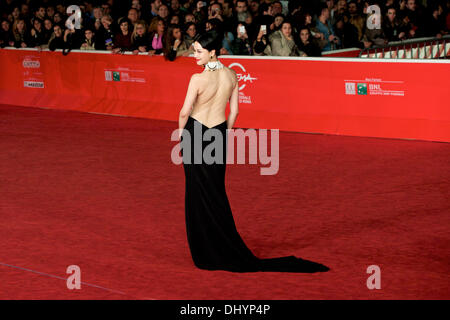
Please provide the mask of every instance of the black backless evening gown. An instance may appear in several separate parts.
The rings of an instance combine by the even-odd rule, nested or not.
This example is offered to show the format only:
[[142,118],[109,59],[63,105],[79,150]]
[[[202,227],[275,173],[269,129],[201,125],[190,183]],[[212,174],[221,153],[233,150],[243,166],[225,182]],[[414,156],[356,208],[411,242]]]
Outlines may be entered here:
[[[217,163],[208,164],[203,161],[202,155],[206,147],[216,139],[210,138],[208,142],[198,138],[200,132],[202,137],[204,133],[209,128],[190,116],[183,132],[181,143],[186,186],[185,195],[185,213],[187,238],[193,261],[198,268],[209,270],[223,270],[235,272],[250,272],[265,271],[288,272],[303,272],[307,273],[328,271],[329,268],[321,264],[291,256],[266,259],[257,258],[246,245],[237,230],[235,224],[225,188],[225,178],[227,143],[227,121],[213,127],[219,131],[222,138],[223,150],[218,153],[222,160]],[[201,160],[200,164],[194,162],[196,152]],[[209,147],[210,154],[214,156],[217,150],[211,151]],[[196,134],[200,143],[195,144]],[[190,139],[186,139],[185,134],[189,134]],[[190,141],[190,146],[185,142]]]

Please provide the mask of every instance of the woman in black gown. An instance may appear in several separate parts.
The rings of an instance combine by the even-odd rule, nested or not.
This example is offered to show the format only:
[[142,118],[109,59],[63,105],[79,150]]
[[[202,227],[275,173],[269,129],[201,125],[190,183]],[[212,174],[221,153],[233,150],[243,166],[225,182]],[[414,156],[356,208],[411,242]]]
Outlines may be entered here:
[[[198,268],[208,270],[223,270],[237,272],[277,271],[282,272],[328,272],[329,268],[321,264],[291,256],[263,259],[256,257],[246,245],[237,230],[225,189],[225,178],[227,142],[227,129],[232,129],[238,113],[238,87],[236,73],[217,60],[216,53],[220,51],[221,41],[219,34],[212,30],[197,37],[194,46],[197,64],[205,67],[203,72],[192,76],[184,104],[180,112],[179,125],[186,186],[185,195],[185,213],[187,238],[193,261]],[[227,121],[225,118],[225,106],[230,100],[230,113]],[[215,163],[204,158],[208,154],[215,158]],[[210,132],[210,139],[201,138]]]

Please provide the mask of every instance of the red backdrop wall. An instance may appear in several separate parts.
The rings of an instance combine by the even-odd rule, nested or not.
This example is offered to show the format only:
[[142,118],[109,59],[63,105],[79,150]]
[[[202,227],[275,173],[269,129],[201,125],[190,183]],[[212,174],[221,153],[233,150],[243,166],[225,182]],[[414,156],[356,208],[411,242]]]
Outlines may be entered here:
[[[284,59],[228,56],[221,59],[224,64],[232,68],[239,74],[240,96],[240,112],[236,126],[246,128],[269,128],[291,131],[378,137],[418,139],[450,142],[450,94],[449,87],[450,61],[419,61],[415,60],[398,62],[389,60],[289,58]],[[74,52],[66,56],[59,52],[5,49],[0,51],[0,65],[2,72],[0,79],[0,103],[34,107],[43,107],[151,118],[177,121],[179,111],[182,106],[191,74],[202,70],[191,57],[180,58],[173,62],[166,61],[160,56],[140,56]]]

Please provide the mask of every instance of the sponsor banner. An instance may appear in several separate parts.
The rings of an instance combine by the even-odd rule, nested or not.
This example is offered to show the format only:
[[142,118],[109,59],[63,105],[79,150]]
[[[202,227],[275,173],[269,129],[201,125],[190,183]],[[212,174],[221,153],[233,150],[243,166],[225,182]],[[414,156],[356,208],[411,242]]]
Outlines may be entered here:
[[44,77],[43,73],[41,69],[41,61],[40,63],[41,56],[37,53],[35,54],[27,54],[23,56],[21,66],[22,64],[22,68],[21,73],[23,76],[23,88],[44,88]]
[[[450,110],[448,106],[450,98],[449,83],[450,65],[448,61],[416,62],[371,61],[354,59],[272,58],[263,59],[259,58],[224,56],[219,59],[236,72],[239,82],[239,103],[240,113],[235,126],[245,128],[264,128],[288,131],[441,141],[450,141]],[[184,101],[191,75],[202,71],[193,58],[181,56],[171,63],[160,56],[99,54],[95,53],[72,52],[65,57],[59,52],[2,49],[0,53],[0,65],[4,75],[0,80],[0,103],[113,114],[169,120],[174,121],[174,128]]]

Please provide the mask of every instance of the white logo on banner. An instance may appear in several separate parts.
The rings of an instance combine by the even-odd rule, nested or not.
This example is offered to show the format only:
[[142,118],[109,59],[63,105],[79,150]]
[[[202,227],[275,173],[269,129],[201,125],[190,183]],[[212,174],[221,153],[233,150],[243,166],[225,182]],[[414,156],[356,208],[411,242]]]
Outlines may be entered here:
[[345,86],[345,93],[348,95],[356,95],[356,84],[354,83],[347,83],[346,81]]
[[381,29],[381,11],[379,6],[377,5],[370,5],[367,9],[367,13],[369,16],[366,23],[368,29],[371,30],[377,29]]
[[229,68],[236,67],[240,68],[241,71],[238,70],[236,73],[237,74],[238,82],[244,83],[239,86],[239,103],[245,103],[250,104],[252,103],[251,96],[247,96],[241,91],[247,86],[247,82],[251,83],[255,80],[257,80],[257,78],[251,76],[241,64],[234,62],[236,63],[232,63],[228,66]]
[[242,71],[244,73],[239,73],[237,72],[238,81],[241,81],[245,83],[239,87],[239,90],[243,90],[246,86],[246,82],[248,81],[253,84],[253,80],[257,80],[257,78],[252,77],[245,69],[240,63],[233,63],[228,66],[230,68],[231,68],[235,66],[239,67]]
[[23,60],[23,67],[26,68],[40,68],[40,61],[27,60]]
[[[65,24],[66,27],[71,30],[80,29],[81,27],[81,12],[80,8],[76,5],[72,5],[67,8],[66,12],[67,14],[71,14],[66,21]],[[72,12],[75,11],[74,13]]]

